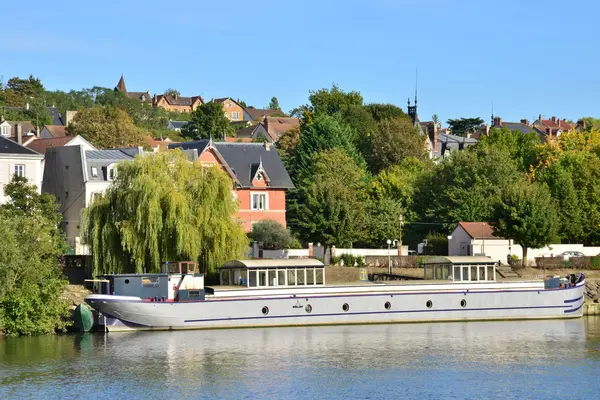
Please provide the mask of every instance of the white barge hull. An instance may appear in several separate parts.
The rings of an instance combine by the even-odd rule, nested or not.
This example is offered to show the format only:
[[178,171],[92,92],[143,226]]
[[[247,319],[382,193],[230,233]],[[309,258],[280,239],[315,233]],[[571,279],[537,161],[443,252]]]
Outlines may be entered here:
[[230,294],[207,296],[206,300],[181,302],[153,302],[136,297],[93,294],[85,300],[105,317],[107,331],[204,329],[349,324],[406,323],[427,322],[534,319],[575,318],[583,316],[585,280],[572,287],[557,289],[544,289],[543,282],[533,283],[477,285],[400,285],[370,286],[367,292],[364,287],[340,291],[328,286],[312,293],[299,293],[290,289],[269,292],[237,291],[237,297]]

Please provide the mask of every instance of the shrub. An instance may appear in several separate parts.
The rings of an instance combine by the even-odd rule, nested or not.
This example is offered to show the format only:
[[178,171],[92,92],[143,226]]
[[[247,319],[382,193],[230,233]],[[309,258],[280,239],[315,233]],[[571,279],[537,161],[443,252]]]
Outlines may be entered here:
[[448,254],[448,241],[447,236],[439,233],[431,233],[427,235],[426,241],[427,239],[427,244],[424,248],[424,254],[429,255],[433,255],[444,256]]
[[342,265],[349,267],[357,267],[361,268],[365,266],[365,262],[363,256],[354,256],[350,254],[343,254],[339,256],[332,257],[331,263],[335,265]]
[[254,224],[252,231],[249,236],[250,236],[251,240],[262,243],[262,248],[268,250],[277,250],[290,248],[293,243],[293,238],[288,230],[285,228],[278,222],[274,220],[263,220]]

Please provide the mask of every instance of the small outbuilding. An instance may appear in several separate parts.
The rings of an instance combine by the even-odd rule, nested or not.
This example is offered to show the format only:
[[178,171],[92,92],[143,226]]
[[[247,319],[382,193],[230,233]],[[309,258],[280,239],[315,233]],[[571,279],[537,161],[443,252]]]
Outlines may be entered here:
[[423,262],[425,280],[449,280],[457,282],[472,282],[483,281],[487,282],[496,280],[496,266],[497,262],[488,257],[480,256],[451,256],[447,257],[434,257]]
[[245,286],[249,288],[256,287],[312,286],[321,286],[325,284],[325,279],[324,264],[318,259],[273,259],[233,260],[226,263],[220,267],[220,285],[238,285]]

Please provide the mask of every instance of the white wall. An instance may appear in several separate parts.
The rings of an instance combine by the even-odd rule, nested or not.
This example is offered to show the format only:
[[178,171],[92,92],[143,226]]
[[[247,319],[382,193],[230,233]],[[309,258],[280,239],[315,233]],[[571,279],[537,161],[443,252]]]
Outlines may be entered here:
[[[394,256],[398,256],[398,251],[397,247],[393,246],[389,249],[366,249],[354,248],[350,249],[338,248],[332,247],[332,256],[339,256],[343,254],[350,254],[354,256],[387,256],[389,255]],[[407,257],[409,249],[408,245],[402,245],[402,255]]]
[[470,246],[472,239],[463,228],[459,224],[451,234],[451,239],[448,240],[448,256],[465,256],[474,255]]
[[8,184],[12,179],[15,164],[20,164],[25,165],[25,176],[28,180],[30,184],[36,185],[38,192],[41,192],[41,181],[42,177],[41,168],[41,162],[42,156],[27,157],[27,158],[9,155],[0,157],[0,204],[4,204],[8,199],[4,196],[4,185]]

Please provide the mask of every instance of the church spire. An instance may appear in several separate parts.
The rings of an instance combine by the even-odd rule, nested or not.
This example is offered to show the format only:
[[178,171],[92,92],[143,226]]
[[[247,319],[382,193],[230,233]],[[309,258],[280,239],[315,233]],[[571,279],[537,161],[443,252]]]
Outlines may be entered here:
[[417,103],[418,73],[418,69],[416,72],[415,91],[414,104],[415,105],[411,106],[410,99],[408,99],[408,106],[407,111],[409,116],[412,120],[413,124],[416,124],[418,119],[417,110]]
[[122,73],[120,80],[115,88],[116,91],[118,91],[122,92],[126,94],[127,92],[126,86],[124,81],[124,77]]

